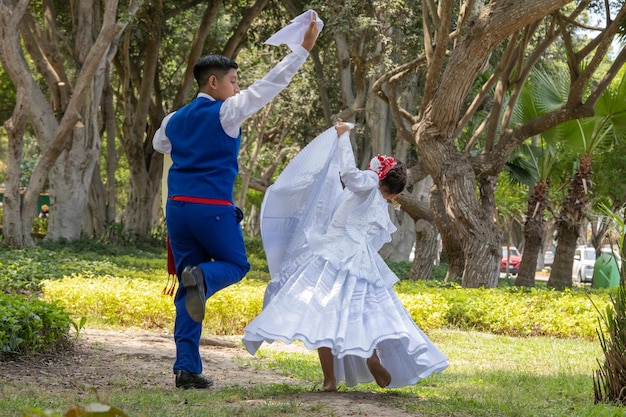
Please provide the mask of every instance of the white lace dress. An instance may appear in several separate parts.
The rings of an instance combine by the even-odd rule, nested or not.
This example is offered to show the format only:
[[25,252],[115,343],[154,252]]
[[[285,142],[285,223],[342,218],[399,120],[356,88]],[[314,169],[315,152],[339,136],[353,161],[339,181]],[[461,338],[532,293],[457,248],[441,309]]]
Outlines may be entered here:
[[374,172],[357,170],[347,132],[338,141],[335,129],[331,128],[319,136],[297,155],[266,193],[261,216],[261,230],[272,279],[266,291],[263,311],[245,328],[244,345],[254,355],[263,342],[301,340],[308,349],[330,348],[335,358],[334,368],[337,382],[344,381],[349,386],[374,380],[365,361],[376,351],[382,364],[391,374],[390,388],[412,385],[434,372],[440,372],[448,366],[447,358],[415,324],[391,287],[398,279],[377,252],[396,229],[389,217],[388,205],[378,190],[378,178]]

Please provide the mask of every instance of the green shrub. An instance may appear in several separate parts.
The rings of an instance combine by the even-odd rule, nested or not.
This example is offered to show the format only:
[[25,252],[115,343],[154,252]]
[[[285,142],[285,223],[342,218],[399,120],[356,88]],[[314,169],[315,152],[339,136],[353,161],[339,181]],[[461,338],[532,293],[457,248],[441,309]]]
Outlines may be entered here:
[[262,241],[260,236],[256,237],[245,237],[245,242],[248,259],[251,266],[250,271],[247,276],[249,278],[269,281],[269,271],[265,253],[263,247]]
[[447,299],[450,307],[447,313],[447,323],[453,327],[464,329],[471,329],[515,336],[545,335],[561,337],[571,337],[594,338],[597,326],[597,318],[589,297],[593,297],[597,304],[605,306],[607,299],[599,296],[583,292],[559,291],[540,289],[524,289],[513,288],[504,290],[472,289],[456,289],[447,291]]
[[443,295],[434,293],[427,293],[421,294],[397,294],[400,300],[412,318],[421,329],[425,331],[431,329],[437,329],[447,326],[447,317],[448,303]]
[[87,317],[89,322],[115,326],[139,327],[153,329],[173,328],[173,318],[175,314],[173,298],[162,294],[165,281],[157,282],[140,279],[130,279],[107,276],[98,277],[84,276],[80,274],[54,281],[48,280],[42,283],[43,299],[48,300],[57,300],[59,304],[71,311],[73,315]]
[[69,342],[69,333],[72,323],[70,314],[56,302],[48,302],[31,299],[19,295],[7,296],[0,293],[0,352],[5,353],[26,353],[42,351]]
[[[26,292],[39,291],[43,279],[44,300],[55,300],[76,317],[87,317],[91,323],[100,323],[112,326],[129,326],[153,329],[172,329],[175,314],[172,298],[161,294],[167,280],[165,248],[158,245],[140,244],[136,246],[106,245],[94,240],[86,240],[64,245],[46,243],[35,249],[0,252],[0,289],[19,288]],[[443,283],[447,265],[434,267],[432,280],[406,281],[411,263],[399,262],[389,265],[402,280],[395,285],[394,289],[416,323],[423,329],[446,327],[477,330],[514,336],[543,335],[592,339],[596,337],[597,315],[593,302],[602,310],[608,303],[611,290],[574,289],[567,291],[555,291],[540,287],[525,289],[507,285],[494,289],[464,289],[455,283]],[[207,331],[216,334],[240,334],[245,326],[260,312],[265,288],[269,279],[261,238],[246,238],[246,245],[252,269],[243,281],[216,294],[208,301],[205,325]]]
[[604,309],[598,308],[600,315],[599,321],[604,325],[604,329],[598,332],[598,336],[604,357],[604,361],[598,361],[600,367],[593,374],[594,388],[595,403],[602,402],[622,406],[626,405],[626,379],[625,375],[626,367],[626,283],[622,281],[611,298],[611,302]]
[[255,318],[262,311],[262,303],[265,290],[267,283],[248,279],[244,279],[243,281],[218,292],[208,300],[207,305],[204,325],[212,334],[223,334],[228,335],[239,334],[243,334],[243,330],[247,324]]
[[408,280],[410,272],[411,264],[410,262],[399,262],[385,261],[389,267],[400,280]]
[[70,244],[54,243],[46,242],[35,248],[16,250],[7,250],[0,252],[0,293],[23,293],[30,294],[39,292],[41,280],[53,280],[76,274],[81,274],[97,276],[115,276],[160,281],[164,281],[167,276],[165,248],[152,247],[148,245],[131,247],[108,245],[101,244],[94,240],[81,240]]
[[32,230],[33,234],[41,236],[45,236],[47,232],[48,224],[48,219],[46,218],[35,218],[33,223]]
[[[410,275],[410,270],[413,263],[404,261],[402,262],[398,262],[386,261],[391,270],[396,274],[400,280],[408,280]],[[441,264],[433,267],[432,271],[431,276],[427,281],[435,281],[443,284],[448,268],[448,264]]]
[[[43,296],[45,300],[54,300],[78,317],[86,316],[90,323],[112,326],[135,327],[158,330],[173,330],[175,310],[173,297],[162,294],[163,284],[139,279],[127,279],[112,277],[88,277],[78,275],[58,280],[43,282]],[[241,283],[230,286],[211,297],[207,303],[204,325],[211,334],[241,334],[244,328],[261,310],[266,283],[244,279]]]
[[[395,288],[401,301],[415,322],[424,330],[445,327],[476,330],[513,336],[543,335],[561,337],[577,337],[591,339],[596,336],[597,316],[593,303],[603,308],[608,302],[608,292],[588,293],[581,291],[557,291],[542,289],[521,290],[517,288],[497,289],[463,289],[455,285],[445,286],[434,286],[428,281],[400,281]],[[78,275],[44,283],[44,295],[46,300],[58,300],[59,304],[77,316],[86,316],[92,322],[115,326],[129,326],[153,329],[172,329],[175,314],[172,297],[162,295],[163,284],[145,280],[110,277],[86,277]],[[208,300],[204,326],[210,334],[241,334],[245,326],[261,311],[266,281],[246,279],[221,291]]]

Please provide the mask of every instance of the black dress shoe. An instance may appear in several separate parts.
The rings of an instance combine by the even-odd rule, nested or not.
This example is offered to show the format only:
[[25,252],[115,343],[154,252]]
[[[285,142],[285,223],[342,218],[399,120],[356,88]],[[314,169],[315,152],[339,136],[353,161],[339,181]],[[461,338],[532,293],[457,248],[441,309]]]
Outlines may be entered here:
[[189,316],[196,322],[202,322],[205,316],[206,298],[206,291],[204,275],[201,269],[197,266],[186,266],[181,275],[181,281],[187,292],[185,304]]
[[212,379],[202,374],[196,374],[183,370],[178,370],[175,374],[175,382],[177,388],[188,389],[202,389],[209,388],[215,383]]

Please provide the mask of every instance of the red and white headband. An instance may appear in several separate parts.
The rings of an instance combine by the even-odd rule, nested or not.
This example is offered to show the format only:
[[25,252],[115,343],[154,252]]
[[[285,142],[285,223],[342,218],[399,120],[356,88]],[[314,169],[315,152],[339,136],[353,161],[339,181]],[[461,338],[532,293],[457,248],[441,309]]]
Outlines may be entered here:
[[372,158],[368,165],[367,169],[374,171],[378,175],[379,181],[383,180],[391,169],[396,166],[397,163],[393,157],[378,154],[376,157]]

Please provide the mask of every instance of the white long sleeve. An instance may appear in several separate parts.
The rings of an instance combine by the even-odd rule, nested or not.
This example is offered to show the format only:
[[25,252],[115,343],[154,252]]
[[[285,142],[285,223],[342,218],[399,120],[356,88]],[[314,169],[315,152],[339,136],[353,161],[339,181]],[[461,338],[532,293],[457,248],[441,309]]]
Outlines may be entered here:
[[305,48],[300,45],[295,50],[284,58],[261,79],[254,82],[250,87],[236,95],[226,99],[220,110],[220,121],[225,132],[232,137],[238,137],[240,128],[243,122],[249,117],[255,113],[268,103],[282,91],[289,83],[295,74],[301,67],[309,54]]
[[[261,79],[256,81],[247,89],[225,100],[220,110],[220,121],[224,130],[230,137],[237,138],[242,124],[246,119],[255,113],[277,96],[289,83],[295,74],[299,70],[310,53],[299,44],[292,52],[284,58]],[[153,137],[153,148],[162,153],[170,153],[171,145],[164,131],[173,113],[169,113],[163,120],[160,127]],[[204,93],[197,94],[213,100],[215,99]]]
[[340,173],[342,181],[349,190],[353,192],[360,192],[370,190],[377,187],[379,182],[376,173],[368,170],[364,171],[358,169],[356,166],[353,152],[349,137],[349,132],[344,132],[339,139],[339,147],[338,145]]

